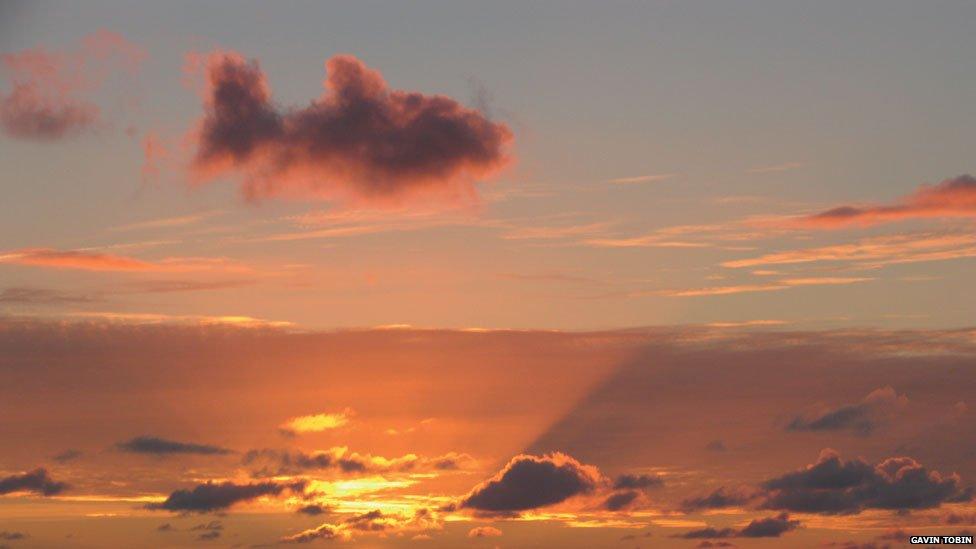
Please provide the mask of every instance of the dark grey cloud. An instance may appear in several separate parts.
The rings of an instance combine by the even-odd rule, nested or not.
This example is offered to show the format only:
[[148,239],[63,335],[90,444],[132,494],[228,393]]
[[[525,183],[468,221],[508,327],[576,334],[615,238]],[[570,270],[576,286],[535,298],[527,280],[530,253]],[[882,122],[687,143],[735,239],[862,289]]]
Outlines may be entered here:
[[898,406],[903,404],[908,400],[903,396],[899,397],[890,386],[873,391],[860,402],[822,411],[812,416],[797,416],[785,426],[787,431],[840,431],[847,430],[863,436],[871,434],[882,419]]
[[764,537],[778,537],[783,534],[799,527],[801,521],[795,520],[791,520],[787,513],[780,513],[779,515],[757,519],[753,520],[738,533],[739,537],[757,538]]
[[800,521],[791,519],[787,513],[781,513],[774,516],[755,519],[741,529],[735,529],[730,527],[720,528],[708,527],[687,532],[674,536],[685,539],[716,539],[736,537],[750,538],[773,537],[778,537],[783,534],[799,527]]
[[689,512],[708,509],[713,509],[742,506],[747,504],[756,499],[758,494],[754,489],[743,487],[734,488],[720,487],[711,493],[686,499],[681,502],[681,507],[684,511]]
[[618,477],[614,482],[613,489],[646,489],[660,487],[664,485],[664,480],[661,476],[642,474],[638,475],[630,474],[625,474]]
[[84,454],[80,451],[75,449],[67,449],[57,454],[52,457],[53,460],[59,463],[63,463],[71,461],[79,458]]
[[72,294],[49,289],[25,287],[9,287],[0,292],[0,304],[19,305],[66,305],[93,302],[97,300],[89,296],[83,295]]
[[9,541],[13,541],[26,539],[28,536],[22,532],[10,531],[0,531],[0,540]]
[[606,509],[612,511],[616,511],[624,509],[640,498],[640,492],[636,490],[625,490],[613,493],[604,500],[603,507]]
[[677,537],[685,539],[711,539],[732,537],[736,534],[736,530],[732,528],[723,528],[719,529],[712,527],[707,527],[700,529],[692,530],[676,536]]
[[349,451],[345,448],[336,448],[310,453],[299,451],[267,449],[251,449],[242,456],[242,464],[250,468],[252,476],[261,478],[284,475],[294,475],[309,471],[319,471],[330,470],[347,475],[434,470],[456,470],[473,461],[468,454],[451,453],[430,458],[411,454],[394,458],[381,458]]
[[318,504],[311,504],[300,507],[297,511],[298,513],[313,516],[321,515],[329,511],[329,507]]
[[946,503],[968,501],[972,498],[973,488],[964,488],[958,475],[946,475],[929,470],[911,458],[905,457],[888,458],[874,466],[861,459],[844,460],[833,450],[823,450],[817,462],[802,469],[767,480],[761,486],[766,492],[762,507],[800,512],[831,514],[855,514],[867,509],[909,510],[934,508]]
[[218,520],[214,520],[209,522],[196,525],[190,528],[190,531],[220,531],[224,529],[222,522]]
[[556,504],[578,495],[592,493],[603,479],[597,469],[583,464],[564,454],[555,453],[543,456],[521,455],[515,457],[495,476],[476,487],[460,501],[460,507],[491,513],[511,513]]
[[198,541],[213,541],[221,537],[221,531],[210,531],[199,534],[196,539]]
[[716,452],[724,452],[727,448],[722,440],[713,440],[708,443],[705,448],[709,451]]
[[69,487],[66,483],[53,480],[49,475],[46,469],[42,468],[38,468],[25,473],[12,475],[0,478],[0,495],[18,492],[31,492],[46,496],[51,496],[59,494]]
[[233,53],[214,52],[205,60],[208,85],[204,116],[200,123],[194,167],[198,176],[205,179],[236,173],[244,176],[244,192],[251,197],[294,194],[298,191],[320,195],[326,190],[336,194],[353,194],[366,198],[399,195],[412,189],[468,190],[469,180],[489,176],[509,162],[506,148],[513,136],[509,128],[444,96],[390,90],[380,74],[350,55],[338,55],[327,61],[326,95],[301,109],[282,110],[273,103],[264,73],[256,63]]
[[181,442],[150,436],[141,436],[116,444],[117,448],[123,451],[132,453],[156,455],[162,456],[176,454],[223,455],[232,454],[231,450],[215,446],[202,444]]
[[278,496],[287,490],[294,492],[303,492],[306,482],[279,483],[270,481],[266,482],[247,484],[236,484],[232,482],[225,482],[219,483],[209,482],[199,485],[189,490],[177,490],[171,493],[164,502],[147,504],[146,508],[152,510],[163,510],[177,512],[188,512],[205,513],[224,510],[238,503],[255,499],[264,496]]

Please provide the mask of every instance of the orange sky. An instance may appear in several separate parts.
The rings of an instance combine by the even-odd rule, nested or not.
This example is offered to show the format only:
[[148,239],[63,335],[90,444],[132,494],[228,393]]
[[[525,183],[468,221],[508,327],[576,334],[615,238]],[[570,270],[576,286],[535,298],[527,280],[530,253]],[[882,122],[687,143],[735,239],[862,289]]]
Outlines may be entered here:
[[191,6],[8,2],[0,7],[0,478],[0,549],[316,545],[379,547],[897,547],[914,534],[945,535],[976,530],[973,402],[976,334],[972,328],[976,193],[971,151],[974,6],[870,1],[851,5],[739,3],[325,4],[310,6],[218,2]]

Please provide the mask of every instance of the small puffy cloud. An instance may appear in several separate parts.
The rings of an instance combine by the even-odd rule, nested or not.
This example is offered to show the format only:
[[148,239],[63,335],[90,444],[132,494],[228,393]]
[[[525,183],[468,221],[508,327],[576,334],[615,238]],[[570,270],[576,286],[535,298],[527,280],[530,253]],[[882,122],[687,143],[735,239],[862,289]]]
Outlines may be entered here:
[[15,138],[40,141],[51,141],[76,135],[97,125],[101,117],[100,109],[89,99],[90,93],[101,87],[110,73],[120,70],[133,73],[145,57],[145,52],[118,34],[103,30],[86,37],[74,51],[52,51],[42,47],[0,55],[0,68],[13,86],[9,93],[0,94],[0,126],[7,135]]
[[611,494],[604,500],[603,505],[604,508],[610,511],[619,511],[629,507],[642,496],[638,490],[623,490]]
[[923,185],[914,192],[896,203],[888,205],[860,206],[848,205],[840,206],[809,216],[796,219],[795,224],[805,227],[829,229],[850,226],[867,226],[909,219],[959,217],[976,217],[976,178],[966,173],[933,185]]
[[23,492],[30,492],[45,496],[53,496],[62,492],[69,487],[66,483],[53,480],[45,468],[38,468],[31,471],[0,478],[0,495]]
[[596,467],[582,464],[570,456],[557,452],[542,456],[518,455],[494,476],[475,487],[460,501],[460,507],[490,513],[513,513],[557,504],[575,496],[593,493],[605,480]]
[[236,484],[230,481],[218,483],[208,481],[188,490],[177,490],[171,493],[164,502],[147,504],[146,508],[152,510],[163,510],[175,512],[188,512],[205,513],[225,510],[235,504],[256,499],[263,496],[277,496],[288,490],[295,492],[302,492],[306,486],[304,482],[281,483],[272,481],[248,484]]
[[799,470],[765,481],[762,486],[766,492],[762,507],[800,512],[830,514],[855,514],[867,509],[905,510],[935,508],[945,503],[968,501],[972,498],[972,488],[963,488],[961,479],[956,474],[948,475],[929,470],[911,458],[905,457],[888,458],[873,466],[862,459],[843,460],[835,451],[827,449],[822,452],[817,462]]
[[474,194],[472,182],[492,176],[509,163],[508,147],[513,135],[507,126],[493,122],[477,110],[464,107],[450,97],[389,89],[381,74],[350,55],[338,55],[326,61],[325,93],[304,108],[281,110],[272,102],[271,91],[259,63],[232,52],[214,52],[205,57],[192,57],[191,64],[203,67],[206,79],[204,115],[193,135],[198,146],[192,165],[195,179],[207,181],[226,175],[240,175],[244,194],[250,198],[291,195],[335,197],[377,202],[395,200],[413,193],[430,193],[455,200],[466,199]]
[[150,436],[141,436],[116,444],[117,449],[126,452],[162,456],[178,454],[217,455],[227,455],[233,451],[216,446],[176,441]]
[[862,436],[870,435],[883,419],[897,409],[904,406],[907,402],[907,397],[897,395],[894,389],[889,386],[872,391],[860,402],[831,409],[822,410],[811,416],[804,417],[800,416],[795,417],[785,428],[790,431],[851,431]]
[[354,415],[354,410],[347,408],[339,412],[331,413],[324,413],[302,416],[292,418],[284,423],[279,428],[282,433],[290,435],[319,432],[335,429],[346,426]]
[[311,516],[315,516],[323,514],[329,511],[329,507],[318,504],[311,504],[305,505],[297,509],[297,513]]
[[783,534],[799,527],[801,521],[795,520],[791,520],[787,513],[780,513],[779,515],[763,518],[753,520],[738,533],[739,537],[759,538],[762,537],[778,537]]
[[0,540],[7,541],[14,541],[26,539],[28,536],[22,532],[10,531],[0,531]]
[[467,537],[472,538],[478,538],[499,537],[503,535],[503,533],[500,529],[490,526],[482,526],[473,528],[468,532]]

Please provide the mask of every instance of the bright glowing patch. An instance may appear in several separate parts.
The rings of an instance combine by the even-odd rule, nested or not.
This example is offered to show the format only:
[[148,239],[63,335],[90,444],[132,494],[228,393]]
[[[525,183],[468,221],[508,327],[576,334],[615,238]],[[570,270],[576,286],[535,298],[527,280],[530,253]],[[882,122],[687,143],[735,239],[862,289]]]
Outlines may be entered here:
[[297,417],[293,418],[281,426],[282,430],[294,433],[319,432],[327,430],[336,429],[347,425],[354,414],[353,410],[348,408],[338,413],[317,414]]

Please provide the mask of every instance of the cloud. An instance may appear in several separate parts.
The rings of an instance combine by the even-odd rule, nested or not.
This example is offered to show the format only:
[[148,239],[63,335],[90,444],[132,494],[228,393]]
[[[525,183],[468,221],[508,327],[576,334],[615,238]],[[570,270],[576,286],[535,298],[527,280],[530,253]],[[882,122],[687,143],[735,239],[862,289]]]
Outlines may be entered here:
[[897,395],[892,387],[883,387],[870,392],[860,403],[841,406],[837,408],[824,410],[810,417],[796,416],[785,428],[789,431],[852,431],[862,436],[867,436],[876,428],[881,420],[896,407],[900,407],[907,403],[907,397]]
[[232,52],[213,52],[196,63],[204,65],[206,76],[205,113],[196,130],[197,150],[192,166],[194,178],[205,182],[224,175],[241,175],[243,193],[250,199],[283,195],[323,196],[384,203],[417,192],[431,192],[457,200],[474,195],[472,181],[493,176],[511,160],[507,152],[513,134],[505,125],[493,122],[476,110],[463,107],[450,97],[389,89],[382,76],[351,55],[337,55],[326,62],[325,94],[304,108],[284,110],[275,106],[264,74],[257,62]]
[[79,458],[84,454],[80,451],[75,449],[67,449],[57,454],[52,457],[53,460],[59,463],[65,463]]
[[294,435],[299,433],[318,432],[340,428],[348,424],[355,413],[352,409],[347,408],[339,412],[331,413],[325,413],[295,417],[282,424],[279,428],[283,433]]
[[66,483],[53,480],[49,475],[46,469],[42,468],[38,468],[25,473],[11,475],[6,477],[0,477],[0,495],[12,493],[27,492],[31,492],[45,496],[51,496],[59,494],[69,487]]
[[0,531],[0,540],[7,541],[13,541],[25,539],[29,536],[21,532],[11,531]]
[[607,183],[628,185],[630,184],[647,183],[658,182],[668,180],[677,177],[678,174],[670,173],[665,174],[652,174],[611,179],[607,181]]
[[409,454],[394,458],[389,458],[351,452],[345,447],[334,447],[328,450],[309,452],[266,449],[251,450],[245,453],[241,462],[252,469],[252,476],[263,477],[300,474],[307,471],[330,470],[350,475],[400,472],[439,471],[463,468],[475,462],[468,454],[450,453],[430,458]]
[[33,266],[96,271],[144,271],[153,269],[153,264],[128,257],[84,250],[59,250],[48,248],[25,248],[0,254],[0,263],[8,263]]
[[208,531],[210,532],[205,532],[198,535],[196,539],[198,541],[212,541],[217,539],[221,537],[221,531]]
[[220,531],[224,529],[223,525],[220,520],[215,520],[207,523],[203,523],[192,527],[188,530],[193,531]]
[[754,519],[741,529],[736,529],[728,527],[719,529],[711,527],[690,531],[676,536],[685,539],[717,539],[735,537],[755,538],[770,537],[779,537],[784,533],[791,531],[799,527],[800,521],[791,519],[787,513],[781,513],[774,516]]
[[165,456],[163,455],[182,454],[215,455],[225,455],[233,452],[230,450],[216,446],[174,441],[150,436],[140,436],[117,444],[116,447],[124,452]]
[[409,532],[422,532],[443,529],[443,523],[440,517],[431,510],[424,508],[419,508],[411,515],[398,513],[394,514],[385,513],[380,510],[374,510],[351,517],[338,524],[326,523],[314,528],[281,538],[281,543],[306,543],[318,540],[326,540],[337,539],[348,540],[357,535],[366,534],[376,534],[382,536],[386,536],[390,534],[403,534]]
[[966,173],[953,178],[946,179],[935,185],[922,185],[913,193],[890,205],[866,206],[855,206],[849,205],[839,206],[816,214],[795,219],[794,224],[805,227],[829,229],[851,226],[867,226],[910,219],[956,217],[976,217],[976,178]]
[[460,501],[460,507],[492,513],[510,513],[543,507],[560,503],[575,496],[592,493],[604,479],[596,467],[582,464],[573,458],[559,452],[542,456],[518,455],[493,477],[476,486]]
[[754,500],[757,496],[756,490],[742,487],[732,489],[724,487],[720,487],[710,493],[703,496],[699,496],[685,499],[681,502],[681,508],[686,512],[691,512],[701,510],[734,507],[745,505]]
[[96,301],[92,298],[87,296],[70,294],[48,289],[21,287],[9,287],[0,292],[0,303],[6,304],[25,305],[60,305],[69,304],[86,303]]
[[147,504],[145,508],[152,510],[163,510],[177,512],[188,512],[205,513],[224,510],[238,503],[249,501],[264,496],[277,496],[287,490],[294,492],[302,492],[306,486],[304,482],[281,483],[271,481],[248,484],[236,484],[230,481],[218,483],[208,481],[189,490],[177,490],[171,493],[164,502]]
[[109,73],[119,69],[133,73],[145,57],[145,52],[118,34],[103,30],[86,37],[74,52],[54,52],[41,47],[0,55],[0,65],[12,84],[12,90],[7,94],[0,95],[0,127],[11,137],[30,140],[49,141],[74,136],[97,125],[101,115],[98,107],[88,99],[89,93],[101,87]]
[[664,485],[664,480],[661,476],[643,474],[639,475],[629,474],[625,474],[618,477],[613,484],[613,489],[644,489],[660,487]]
[[795,170],[805,166],[805,164],[797,162],[788,162],[779,164],[771,165],[758,166],[750,168],[747,173],[753,174],[776,173]]
[[740,268],[773,265],[782,265],[824,262],[855,262],[864,267],[872,267],[893,264],[948,260],[972,257],[976,257],[976,236],[969,234],[931,233],[917,233],[915,234],[879,236],[864,239],[851,243],[770,253],[757,257],[723,262],[722,266],[729,268]]
[[613,493],[606,498],[603,503],[603,507],[610,511],[618,511],[627,508],[640,498],[641,494],[638,490],[625,490]]
[[946,475],[927,469],[913,459],[906,457],[888,458],[874,466],[861,459],[844,460],[832,449],[822,451],[817,462],[802,469],[766,481],[761,485],[766,492],[762,507],[799,512],[830,514],[856,514],[866,509],[906,510],[935,508],[944,503],[968,501],[972,498],[972,488],[964,489],[958,475]]
[[326,513],[329,509],[328,507],[318,504],[311,504],[300,507],[296,513],[314,516],[320,515]]
[[767,284],[708,287],[679,290],[665,290],[657,294],[672,297],[694,297],[724,295],[744,293],[776,291],[785,290],[796,287],[826,285],[824,286],[845,285],[875,280],[869,277],[809,277],[807,278],[793,278],[780,280],[776,282]]
[[760,537],[778,537],[784,533],[795,529],[800,525],[800,521],[790,519],[788,513],[782,513],[775,516],[758,519],[752,521],[738,533],[739,537],[759,538]]
[[466,536],[469,538],[478,538],[499,537],[503,535],[503,532],[497,528],[489,526],[479,526],[471,529]]
[[49,268],[109,272],[179,272],[212,270],[217,269],[233,271],[244,271],[248,269],[223,258],[191,257],[180,258],[176,257],[163,259],[153,262],[86,249],[74,250],[61,250],[49,248],[23,248],[0,253],[0,263],[4,263]]

